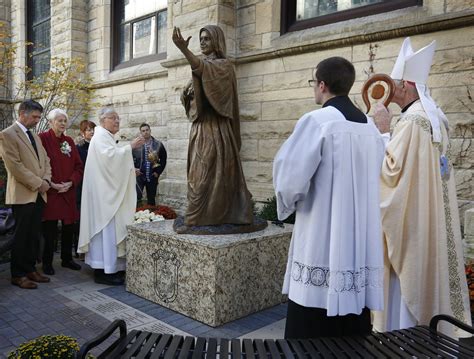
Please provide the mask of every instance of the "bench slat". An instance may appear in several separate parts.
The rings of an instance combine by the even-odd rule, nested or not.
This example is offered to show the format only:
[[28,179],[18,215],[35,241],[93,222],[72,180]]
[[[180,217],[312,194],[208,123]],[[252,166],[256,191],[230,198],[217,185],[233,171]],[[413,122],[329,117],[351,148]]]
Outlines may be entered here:
[[317,338],[313,339],[309,339],[312,344],[319,354],[321,356],[324,358],[332,356],[331,355],[331,354],[325,343],[320,339],[322,338]]
[[127,351],[121,355],[124,359],[131,358],[137,351],[137,350],[141,349],[144,341],[150,336],[150,332],[141,332],[141,334],[137,337],[133,343]]
[[207,347],[207,353],[206,358],[213,359],[211,358],[216,358],[217,352],[217,339],[213,338],[209,338],[208,340]]
[[252,340],[250,339],[243,339],[242,342],[242,354],[245,355],[246,358],[251,359],[255,359],[255,352]]
[[410,329],[411,331],[416,333],[426,339],[427,341],[434,342],[433,346],[434,345],[443,346],[439,349],[445,351],[443,348],[451,349],[455,351],[458,356],[460,352],[466,357],[470,358],[474,358],[474,348],[468,346],[441,333],[434,333],[430,331],[429,327],[422,326],[418,326]]
[[329,349],[332,354],[335,355],[336,358],[342,358],[346,357],[344,354],[335,344],[332,337],[322,337],[321,340]]
[[355,337],[359,340],[357,340],[352,337],[346,337],[345,340],[349,346],[350,345],[359,355],[359,356],[365,359],[370,358],[375,358],[378,356],[368,349],[368,346],[372,346],[365,341],[365,339],[363,342],[362,337]]
[[397,338],[403,342],[402,347],[408,351],[413,355],[419,355],[421,354],[433,356],[439,356],[442,358],[446,357],[444,353],[437,348],[431,345],[436,344],[427,338],[417,335],[412,335],[412,333],[408,334],[400,331],[395,331],[391,333],[383,333],[383,335],[388,337]]
[[349,358],[353,359],[356,358],[360,357],[359,355],[349,343],[347,340],[347,337],[343,337],[339,339],[337,338],[327,338],[331,341],[332,341],[334,346],[339,348],[341,352],[342,353]]
[[[180,347],[183,340],[183,337],[179,335],[175,335],[172,340],[168,348],[164,357],[164,359],[171,359],[176,357],[178,349]],[[152,358],[150,359],[159,359],[152,356]]]
[[[393,351],[388,348],[383,344],[375,337],[371,335],[366,337],[361,337],[370,343],[371,345],[371,349],[376,350],[374,351],[379,351],[382,355],[379,354],[377,357],[382,357],[395,358],[399,357]],[[397,348],[396,349],[400,351],[400,350],[401,349]]]
[[240,358],[241,356],[241,344],[239,339],[232,339],[231,342],[231,348],[232,358]]
[[204,356],[205,351],[206,339],[201,337],[200,336],[197,340],[196,344],[192,358],[194,359],[201,358]]
[[269,357],[268,356],[267,349],[265,348],[265,344],[263,340],[261,339],[255,339],[254,342],[254,344],[256,348],[256,352],[258,356],[260,359]]
[[162,334],[156,333],[152,333],[152,335],[148,338],[146,343],[142,348],[140,352],[137,355],[135,359],[144,359],[147,357],[151,350],[155,345],[158,341],[159,337],[163,335]]
[[411,358],[419,354],[419,351],[416,350],[416,343],[414,346],[412,342],[407,342],[405,337],[399,333],[378,333],[377,336],[379,337],[383,337],[388,341],[393,342],[393,344],[399,347],[404,349],[406,358]]
[[193,337],[191,337],[187,336],[189,337],[185,337],[184,341],[180,349],[179,359],[180,358],[187,358],[189,355],[191,350],[193,350],[194,346],[195,338]]
[[276,341],[279,346],[282,350],[284,357],[290,359],[294,358],[294,355],[289,346],[287,341],[282,339],[277,339]]
[[227,339],[221,339],[220,342],[220,358],[225,359],[227,359],[229,356],[229,340]]
[[132,330],[126,337],[123,341],[118,344],[116,348],[112,351],[108,357],[113,358],[119,358],[124,350],[129,344],[140,332],[136,330]]
[[305,356],[305,352],[298,340],[294,339],[289,339],[288,341],[290,344],[292,348],[295,353],[297,358],[304,358]]
[[408,338],[401,335],[398,336],[394,335],[384,335],[387,333],[378,333],[373,336],[381,341],[383,345],[388,347],[396,353],[402,358],[412,358],[413,356],[417,357],[421,354],[427,354],[421,350],[417,344],[411,340],[407,341]]
[[169,334],[166,334],[162,335],[154,350],[152,356],[151,355],[150,359],[158,359],[167,346],[169,342],[173,337],[173,336]]
[[264,340],[264,342],[268,348],[270,353],[270,357],[273,358],[281,358],[281,353],[276,344],[275,340],[269,339]]
[[308,339],[302,339],[304,340],[300,340],[300,342],[308,354],[310,358],[322,358],[316,350],[312,344]]
[[[417,345],[417,350],[422,354],[435,356],[433,355],[439,354],[443,358],[448,358],[457,357],[457,353],[455,349],[454,350],[448,347],[446,347],[440,352],[439,342],[433,336],[432,338],[426,337],[428,341],[424,340],[422,336],[416,335],[416,332],[412,332],[404,329],[404,330],[397,331],[396,335],[404,335],[407,339],[411,340],[411,342],[414,346]],[[435,347],[438,346],[438,348]]]

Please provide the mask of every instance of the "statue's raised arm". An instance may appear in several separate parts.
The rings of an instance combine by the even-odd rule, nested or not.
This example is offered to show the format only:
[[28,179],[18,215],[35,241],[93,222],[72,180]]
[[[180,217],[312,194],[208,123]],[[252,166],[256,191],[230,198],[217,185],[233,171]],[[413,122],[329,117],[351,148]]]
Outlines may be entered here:
[[195,55],[192,52],[188,47],[189,47],[189,43],[192,36],[190,36],[185,40],[182,35],[180,30],[179,27],[174,27],[173,32],[172,38],[173,42],[176,46],[184,55],[193,69],[197,68],[199,65],[199,58]]

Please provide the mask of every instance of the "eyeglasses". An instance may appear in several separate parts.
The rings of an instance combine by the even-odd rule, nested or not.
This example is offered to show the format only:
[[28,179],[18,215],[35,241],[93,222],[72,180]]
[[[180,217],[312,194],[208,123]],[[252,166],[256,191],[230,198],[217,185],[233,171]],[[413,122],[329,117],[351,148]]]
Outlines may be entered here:
[[314,87],[315,83],[317,85],[320,85],[318,84],[322,81],[315,79],[310,79],[312,80],[308,80],[308,83],[309,87]]

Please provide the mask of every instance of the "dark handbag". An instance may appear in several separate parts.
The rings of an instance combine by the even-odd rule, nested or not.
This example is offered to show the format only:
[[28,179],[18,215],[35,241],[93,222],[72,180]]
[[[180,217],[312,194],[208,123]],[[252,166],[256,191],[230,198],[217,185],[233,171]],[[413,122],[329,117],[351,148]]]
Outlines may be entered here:
[[1,255],[11,249],[13,243],[15,222],[11,208],[1,208],[0,211],[0,255]]

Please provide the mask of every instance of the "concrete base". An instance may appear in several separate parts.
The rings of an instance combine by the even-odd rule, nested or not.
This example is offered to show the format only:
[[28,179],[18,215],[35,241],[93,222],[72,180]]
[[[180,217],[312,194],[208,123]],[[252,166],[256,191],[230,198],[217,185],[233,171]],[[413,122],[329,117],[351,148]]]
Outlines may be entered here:
[[126,290],[211,326],[217,326],[280,303],[286,300],[281,291],[286,266],[289,243],[293,226],[288,224],[283,228],[271,224],[265,229],[259,232],[229,235],[208,235],[204,236],[177,234],[172,230],[173,220],[128,226],[129,235],[127,239],[127,273]]

